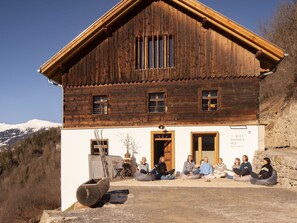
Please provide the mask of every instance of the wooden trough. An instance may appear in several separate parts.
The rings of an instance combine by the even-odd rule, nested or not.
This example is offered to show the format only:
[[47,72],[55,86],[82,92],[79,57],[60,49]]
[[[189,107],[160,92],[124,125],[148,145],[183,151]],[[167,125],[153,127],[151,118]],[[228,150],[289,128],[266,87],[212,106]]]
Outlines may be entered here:
[[98,179],[92,179],[84,183],[79,186],[76,192],[76,196],[79,203],[84,205],[87,206],[91,206],[97,203],[109,189],[110,184],[107,178],[100,178]]

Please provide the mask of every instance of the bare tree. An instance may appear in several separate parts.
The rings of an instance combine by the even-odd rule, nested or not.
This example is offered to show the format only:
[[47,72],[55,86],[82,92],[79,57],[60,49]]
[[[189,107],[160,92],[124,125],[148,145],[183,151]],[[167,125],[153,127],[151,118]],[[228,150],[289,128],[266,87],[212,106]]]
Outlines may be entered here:
[[262,83],[262,100],[266,101],[264,100],[275,98],[284,98],[288,100],[294,99],[296,97],[297,77],[297,12],[297,0],[287,0],[282,3],[279,7],[277,12],[270,22],[268,22],[262,25],[261,30],[264,37],[279,46],[283,48],[289,55],[282,63],[279,68],[276,74],[269,77]]

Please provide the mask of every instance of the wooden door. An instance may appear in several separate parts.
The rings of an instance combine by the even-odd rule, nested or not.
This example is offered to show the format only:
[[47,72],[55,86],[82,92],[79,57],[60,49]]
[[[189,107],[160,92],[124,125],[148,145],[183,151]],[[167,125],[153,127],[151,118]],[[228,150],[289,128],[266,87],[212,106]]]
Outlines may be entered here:
[[165,141],[164,144],[164,156],[167,169],[167,170],[171,170],[172,168],[172,142],[171,140],[169,141]]
[[152,132],[151,135],[151,167],[152,167],[158,163],[160,156],[164,156],[167,169],[169,170],[175,168],[175,160],[174,139],[174,132],[172,131],[164,133],[165,132],[160,131],[158,132]]

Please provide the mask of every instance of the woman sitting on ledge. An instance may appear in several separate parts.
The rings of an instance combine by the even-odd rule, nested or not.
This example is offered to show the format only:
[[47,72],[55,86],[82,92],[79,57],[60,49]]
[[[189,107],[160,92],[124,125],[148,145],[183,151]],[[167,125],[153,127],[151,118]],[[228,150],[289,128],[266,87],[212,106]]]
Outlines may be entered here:
[[164,163],[165,159],[164,156],[161,156],[159,159],[159,164],[158,162],[157,167],[156,172],[157,170],[156,179],[159,180],[170,180],[175,178],[174,174],[175,170],[176,169],[173,169],[169,171],[167,171],[167,168],[165,162]]
[[227,168],[225,164],[223,163],[223,159],[221,158],[219,158],[219,163],[218,161],[217,165],[214,166],[214,176],[217,178],[225,178],[226,176]]
[[191,155],[188,155],[187,161],[184,162],[183,171],[181,172],[187,176],[198,175],[200,173],[200,169],[198,168],[197,170],[195,167],[195,161],[194,163],[193,159]]
[[233,177],[235,174],[233,170],[234,169],[239,169],[241,165],[241,160],[239,158],[235,158],[234,165],[233,165],[231,170],[227,170],[226,178],[229,179],[233,179]]
[[250,175],[252,172],[252,167],[250,163],[249,161],[248,163],[248,157],[247,155],[243,155],[242,160],[243,161],[239,169],[238,168],[234,168],[233,170],[236,175],[241,177],[242,176]]
[[146,158],[147,157],[142,157],[140,164],[138,165],[138,169],[140,173],[144,174],[148,174],[149,172],[149,164],[145,162],[147,161]]

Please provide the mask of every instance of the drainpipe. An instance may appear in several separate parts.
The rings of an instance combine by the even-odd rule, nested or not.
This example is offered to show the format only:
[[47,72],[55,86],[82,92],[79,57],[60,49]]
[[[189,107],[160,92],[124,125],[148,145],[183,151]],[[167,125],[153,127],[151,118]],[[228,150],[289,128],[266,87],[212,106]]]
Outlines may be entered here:
[[55,86],[62,87],[62,85],[57,83],[54,81],[50,79],[48,79],[48,83],[49,83]]
[[283,58],[279,60],[271,70],[265,73],[261,74],[261,77],[264,78],[267,76],[276,72],[279,65],[285,58],[289,56],[289,54],[285,53]]
[[[62,85],[57,83],[57,82],[54,81],[48,78],[48,83],[49,83],[55,86],[62,87]],[[41,70],[39,69],[36,71],[39,73],[41,73]]]

